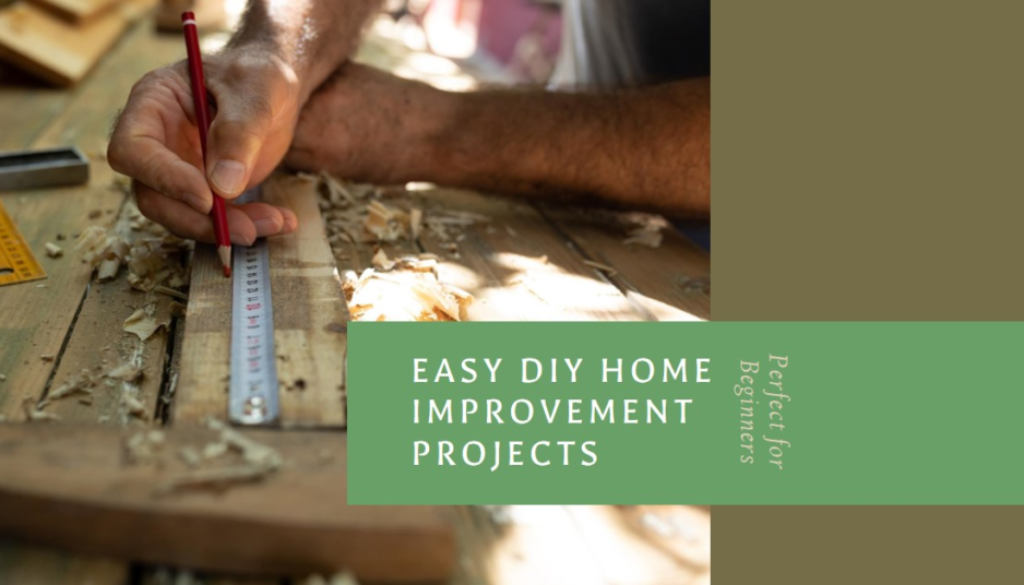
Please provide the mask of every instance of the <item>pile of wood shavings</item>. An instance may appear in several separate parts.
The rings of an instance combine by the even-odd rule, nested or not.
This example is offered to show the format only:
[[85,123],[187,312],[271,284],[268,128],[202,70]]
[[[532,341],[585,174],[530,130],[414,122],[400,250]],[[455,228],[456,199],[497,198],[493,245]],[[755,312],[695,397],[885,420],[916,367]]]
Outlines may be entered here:
[[440,282],[436,273],[437,257],[428,253],[391,259],[382,250],[378,250],[373,259],[374,267],[366,269],[358,277],[351,271],[344,273],[343,289],[352,319],[358,321],[462,321],[467,319],[466,310],[473,301],[472,295],[458,288]]
[[169,233],[161,226],[150,221],[141,215],[133,202],[128,201],[129,208],[112,230],[96,225],[90,226],[80,234],[75,246],[83,261],[95,268],[97,282],[107,282],[116,278],[122,265],[128,268],[127,280],[134,289],[147,292],[159,288],[178,289],[188,284],[189,274],[185,266],[192,244]]
[[488,217],[472,212],[429,207],[426,201],[413,197],[414,193],[401,186],[384,187],[343,182],[326,173],[317,175],[301,174],[304,179],[318,183],[320,196],[319,203],[330,244],[336,251],[339,244],[386,243],[417,240],[425,230],[441,243],[447,253],[453,258],[459,258],[458,244],[464,237],[462,229],[473,224],[491,221]]
[[[463,238],[462,229],[475,223],[489,221],[487,217],[474,213],[441,209],[429,210],[405,188],[345,183],[325,173],[317,175],[302,175],[305,179],[318,183],[319,201],[329,241],[337,259],[341,261],[347,258],[341,251],[343,244],[391,243],[403,240],[416,241],[425,230],[440,242],[451,257],[458,258],[458,242]],[[342,285],[352,319],[359,321],[461,321],[467,318],[467,308],[474,299],[469,293],[440,281],[436,269],[440,258],[433,254],[408,255],[392,259],[379,247],[372,259],[373,266],[357,274],[351,270],[343,274]]]

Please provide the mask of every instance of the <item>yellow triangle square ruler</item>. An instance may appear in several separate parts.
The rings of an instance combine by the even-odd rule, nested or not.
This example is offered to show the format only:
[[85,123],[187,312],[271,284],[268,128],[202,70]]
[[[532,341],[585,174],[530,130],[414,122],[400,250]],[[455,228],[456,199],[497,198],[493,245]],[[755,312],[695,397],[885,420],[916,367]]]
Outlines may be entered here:
[[46,278],[46,274],[33,254],[0,202],[0,286],[36,280]]

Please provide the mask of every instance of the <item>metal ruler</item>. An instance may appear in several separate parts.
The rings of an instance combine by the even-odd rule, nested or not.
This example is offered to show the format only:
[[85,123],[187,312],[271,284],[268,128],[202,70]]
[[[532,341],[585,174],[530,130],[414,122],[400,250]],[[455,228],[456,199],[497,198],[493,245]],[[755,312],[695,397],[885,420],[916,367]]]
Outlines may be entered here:
[[46,278],[46,274],[33,254],[0,202],[0,286]]
[[[233,246],[233,286],[230,373],[229,418],[234,424],[253,425],[272,425],[279,422],[280,414],[269,265],[269,249],[265,239],[258,239],[251,247]],[[255,190],[242,195],[241,202],[255,200]]]

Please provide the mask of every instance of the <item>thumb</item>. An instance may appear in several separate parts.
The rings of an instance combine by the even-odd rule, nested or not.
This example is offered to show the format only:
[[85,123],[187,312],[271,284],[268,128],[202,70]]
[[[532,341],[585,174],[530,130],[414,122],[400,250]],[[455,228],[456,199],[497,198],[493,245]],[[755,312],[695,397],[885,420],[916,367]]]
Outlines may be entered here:
[[235,95],[231,99],[218,101],[218,110],[211,124],[208,136],[208,154],[206,164],[208,178],[212,186],[217,193],[228,198],[234,198],[244,191],[249,181],[260,152],[269,132],[271,117],[269,108],[262,105],[259,99],[248,99]]

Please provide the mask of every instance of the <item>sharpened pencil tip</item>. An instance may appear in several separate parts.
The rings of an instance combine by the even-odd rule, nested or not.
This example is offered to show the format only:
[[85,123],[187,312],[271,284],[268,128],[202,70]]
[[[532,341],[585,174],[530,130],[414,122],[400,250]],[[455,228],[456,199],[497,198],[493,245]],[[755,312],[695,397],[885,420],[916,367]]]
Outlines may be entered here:
[[224,270],[224,275],[226,278],[230,278],[232,273],[231,268],[231,246],[218,246],[217,252]]

